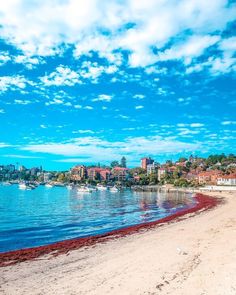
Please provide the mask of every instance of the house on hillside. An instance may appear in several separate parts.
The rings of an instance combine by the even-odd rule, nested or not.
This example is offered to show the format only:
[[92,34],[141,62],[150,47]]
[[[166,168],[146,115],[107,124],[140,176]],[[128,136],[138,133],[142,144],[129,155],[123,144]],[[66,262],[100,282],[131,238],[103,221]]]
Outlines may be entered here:
[[231,186],[236,185],[236,173],[233,174],[225,175],[224,175],[217,178],[217,185],[227,185]]
[[204,171],[199,173],[198,176],[198,183],[201,184],[206,184],[215,185],[217,184],[217,180],[222,174],[222,172],[218,170],[210,170],[208,171]]

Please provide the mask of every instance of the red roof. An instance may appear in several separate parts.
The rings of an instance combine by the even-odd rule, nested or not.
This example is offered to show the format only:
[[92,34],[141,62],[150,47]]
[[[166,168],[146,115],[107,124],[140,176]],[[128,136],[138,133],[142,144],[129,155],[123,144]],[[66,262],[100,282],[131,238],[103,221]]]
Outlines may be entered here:
[[209,171],[204,171],[199,173],[198,176],[201,176],[199,177],[204,176],[219,175],[223,172],[220,171],[213,170]]
[[236,179],[236,174],[230,174],[228,175],[224,175],[219,178],[226,179]]
[[113,170],[120,171],[125,171],[130,170],[128,168],[120,167],[114,167]]
[[94,171],[99,172],[103,169],[102,168],[96,167],[92,167],[87,169],[89,171]]

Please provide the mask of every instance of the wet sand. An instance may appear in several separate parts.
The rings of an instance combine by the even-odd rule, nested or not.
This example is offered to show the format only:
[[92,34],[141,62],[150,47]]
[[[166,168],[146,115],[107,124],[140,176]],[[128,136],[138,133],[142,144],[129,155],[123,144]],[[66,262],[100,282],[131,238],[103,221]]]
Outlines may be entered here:
[[193,294],[236,295],[236,193],[219,193],[215,192],[206,194],[225,198],[225,202],[210,210],[189,218],[174,223],[166,224],[160,227],[147,228],[132,234],[98,243],[85,247],[54,257],[50,254],[40,256],[36,259],[0,268],[0,294],[142,294]]

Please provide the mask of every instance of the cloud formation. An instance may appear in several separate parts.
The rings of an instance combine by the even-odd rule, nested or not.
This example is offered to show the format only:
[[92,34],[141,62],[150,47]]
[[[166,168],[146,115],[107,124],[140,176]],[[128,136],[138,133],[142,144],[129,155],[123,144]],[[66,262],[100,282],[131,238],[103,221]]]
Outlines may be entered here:
[[32,144],[24,146],[19,149],[36,153],[45,153],[70,157],[79,157],[81,156],[86,157],[88,162],[104,161],[104,156],[107,162],[108,161],[119,158],[123,155],[126,155],[129,159],[129,155],[134,154],[138,159],[145,154],[153,155],[162,154],[172,154],[178,152],[192,152],[200,149],[200,143],[188,143],[169,138],[162,138],[159,136],[137,137],[127,138],[123,141],[110,141],[102,139],[98,137],[86,136],[88,137],[81,137],[68,142],[60,143]]
[[[129,66],[134,67],[144,67],[162,60],[182,59],[186,62],[203,54],[204,51],[221,40],[220,34],[226,27],[228,23],[234,20],[236,12],[235,2],[230,4],[225,0],[206,1],[202,0],[183,0],[179,1],[157,0],[150,0],[145,2],[137,0],[127,0],[123,1],[113,0],[106,1],[90,0],[85,1],[79,0],[51,1],[42,0],[38,2],[34,1],[30,3],[26,0],[10,0],[5,3],[1,3],[0,9],[1,37],[24,52],[26,57],[38,56],[47,56],[61,54],[72,44],[74,45],[74,56],[78,58],[83,55],[90,55],[96,51],[100,57],[106,58],[113,65],[120,65],[122,61],[122,52],[128,52]],[[234,38],[220,43],[219,48],[224,54],[235,48]],[[221,65],[217,65],[217,61],[214,62],[214,70],[220,70]],[[38,59],[33,58],[30,63],[37,63]],[[23,62],[25,57],[18,57]],[[190,31],[192,36],[187,36]],[[67,73],[73,75],[77,78],[74,73]],[[110,71],[116,70],[110,67]]]

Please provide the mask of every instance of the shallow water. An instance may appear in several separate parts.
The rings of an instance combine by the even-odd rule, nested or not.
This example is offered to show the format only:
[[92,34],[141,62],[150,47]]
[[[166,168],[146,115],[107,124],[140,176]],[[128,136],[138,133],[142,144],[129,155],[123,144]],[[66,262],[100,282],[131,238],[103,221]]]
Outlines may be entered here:
[[111,193],[108,191],[98,191],[91,194],[82,193],[78,193],[76,189],[68,190],[64,187],[58,187],[48,188],[40,186],[34,190],[29,191],[19,190],[17,185],[6,186],[0,185],[0,252],[5,252],[7,251],[44,245],[63,240],[105,233],[109,231],[143,223],[151,222],[170,215],[186,208],[194,207],[194,200],[191,194],[177,193],[150,193],[144,192],[139,193],[126,190],[116,193]]

